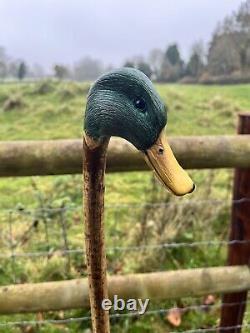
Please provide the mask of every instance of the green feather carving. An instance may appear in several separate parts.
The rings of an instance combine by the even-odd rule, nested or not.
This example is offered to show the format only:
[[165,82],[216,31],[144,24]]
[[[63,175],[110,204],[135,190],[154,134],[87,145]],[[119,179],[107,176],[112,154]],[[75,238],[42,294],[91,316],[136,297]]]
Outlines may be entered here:
[[85,115],[84,128],[86,134],[94,139],[116,136],[122,137],[130,142],[138,149],[144,151],[151,147],[158,138],[160,133],[165,126],[167,121],[167,115],[166,108],[148,77],[138,70],[131,68],[122,68],[110,72],[102,76],[95,82],[90,91],[88,97]]

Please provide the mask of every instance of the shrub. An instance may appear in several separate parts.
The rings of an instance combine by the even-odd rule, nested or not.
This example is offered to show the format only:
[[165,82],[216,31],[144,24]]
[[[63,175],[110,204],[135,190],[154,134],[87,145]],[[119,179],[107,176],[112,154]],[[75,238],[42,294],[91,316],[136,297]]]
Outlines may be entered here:
[[235,73],[230,75],[216,76],[202,75],[200,78],[198,83],[202,84],[213,85],[213,84],[217,85],[232,84],[243,84],[250,83],[250,74],[246,75],[242,75],[238,73]]
[[76,95],[74,89],[69,85],[61,87],[58,91],[58,94],[62,100],[65,100],[73,98]]
[[179,82],[179,83],[184,84],[195,84],[197,83],[197,79],[193,77],[189,76],[186,76],[182,78]]
[[38,84],[35,88],[33,92],[34,94],[43,95],[53,92],[55,88],[54,87],[51,81],[45,80],[47,81],[43,81]]
[[19,95],[13,95],[6,99],[3,105],[3,110],[6,111],[10,111],[15,109],[19,109],[23,107],[25,104],[21,96]]

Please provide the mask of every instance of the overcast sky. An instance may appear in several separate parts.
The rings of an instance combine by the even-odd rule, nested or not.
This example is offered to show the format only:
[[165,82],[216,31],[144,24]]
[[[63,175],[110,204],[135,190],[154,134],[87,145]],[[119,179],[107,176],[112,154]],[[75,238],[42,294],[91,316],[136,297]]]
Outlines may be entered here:
[[146,55],[150,49],[157,47],[165,49],[167,44],[176,41],[181,48],[184,58],[188,55],[193,42],[202,39],[207,42],[216,26],[217,22],[237,9],[242,0],[69,0],[0,0],[0,45],[5,47],[11,56],[25,59],[30,63],[39,63],[49,68],[56,62],[71,64],[84,55],[89,55],[101,59],[106,63],[121,64],[125,58],[141,54]]

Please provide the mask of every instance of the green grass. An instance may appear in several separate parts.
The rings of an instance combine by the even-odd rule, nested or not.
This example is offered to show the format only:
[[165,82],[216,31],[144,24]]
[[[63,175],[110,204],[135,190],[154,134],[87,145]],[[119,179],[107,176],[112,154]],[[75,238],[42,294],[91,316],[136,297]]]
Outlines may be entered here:
[[[38,92],[37,84],[19,84],[21,85],[8,84],[0,86],[0,126],[1,140],[25,140],[71,138],[80,137],[82,133],[82,127],[80,124],[86,101],[86,93],[89,86],[73,83],[59,83],[45,82],[44,84],[50,85],[49,92],[42,94]],[[168,133],[171,135],[188,135],[227,134],[235,132],[235,123],[238,111],[249,110],[250,106],[249,94],[250,90],[250,85],[228,86],[211,86],[157,85],[157,89],[165,103],[169,106],[169,116]],[[7,99],[19,96],[23,101],[23,106],[18,108],[3,112],[3,106]]]
[[[122,246],[145,245],[168,242],[188,242],[213,239],[221,240],[227,238],[229,223],[232,171],[228,170],[202,170],[190,172],[197,185],[197,191],[188,198],[193,204],[184,203],[187,199],[174,198],[166,193],[154,180],[150,172],[136,172],[106,175],[106,229],[108,246]],[[0,250],[5,253],[9,241],[8,237],[10,216],[6,209],[19,209],[12,217],[14,241],[18,240],[32,223],[37,220],[39,224],[25,243],[17,246],[16,252],[49,251],[62,247],[61,241],[60,214],[40,214],[34,211],[29,215],[27,210],[45,207],[59,207],[66,204],[72,208],[66,215],[69,242],[72,247],[82,247],[81,201],[82,191],[82,182],[81,175],[70,176],[32,177],[0,179],[0,220],[2,224],[2,237],[0,241]],[[76,138],[82,137],[82,121],[89,84],[45,81],[36,83],[8,84],[0,84],[0,140],[30,140]],[[169,109],[169,113],[167,130],[168,135],[211,135],[236,133],[237,117],[238,112],[250,110],[250,85],[226,86],[204,86],[164,85],[158,84],[156,88]],[[184,268],[223,265],[226,257],[226,247],[218,248],[182,249],[120,253],[113,251],[108,252],[109,270],[110,274],[134,272],[144,272]],[[67,260],[56,253],[52,258],[19,259],[15,262],[0,260],[0,284],[5,285],[13,282],[13,264],[16,272],[16,282],[34,282],[79,277],[87,274],[81,256],[71,256],[71,269],[67,271]],[[208,314],[196,314],[188,313],[183,316],[182,325],[178,328],[171,327],[164,315],[147,316],[142,320],[126,319],[113,323],[113,332],[118,331],[122,333],[182,331],[186,329],[215,325],[218,314],[212,311]],[[89,327],[89,322],[82,325],[72,323],[69,328],[50,325],[35,328],[35,332],[82,332]],[[166,207],[144,207],[140,205],[146,202],[166,202]],[[25,316],[17,315],[12,318],[5,316],[2,320],[34,319],[34,315]],[[153,304],[151,309],[176,306],[177,302],[168,302],[164,304]],[[201,200],[221,199],[225,204],[200,203]],[[203,300],[182,300],[186,306]],[[86,315],[86,312],[73,311],[72,315]],[[17,329],[5,329],[3,332],[21,332]],[[57,318],[57,313],[44,315],[49,318]],[[49,229],[49,240],[46,239],[46,222]],[[115,207],[122,204],[128,204],[129,206]]]
[[[0,140],[32,140],[49,139],[78,138],[82,136],[82,121],[86,100],[86,94],[90,85],[75,83],[59,83],[47,81],[41,83],[25,84],[0,84]],[[162,98],[169,108],[169,116],[167,130],[168,135],[198,135],[231,134],[236,133],[237,115],[240,111],[250,110],[250,85],[228,86],[212,86],[156,85]],[[21,179],[1,180],[0,184],[1,196],[0,207],[12,207],[21,201],[30,205],[34,204],[29,178]],[[108,177],[108,183],[112,177],[123,184],[108,190],[107,201],[137,201],[145,185],[134,185],[140,189],[132,188],[127,196],[127,190],[130,189],[130,184],[134,177],[138,177],[143,181],[144,176],[137,174],[131,175],[118,175]],[[13,99],[13,96],[19,96],[24,105],[8,110],[4,110],[4,106],[9,99]],[[38,180],[42,187],[46,187],[47,192],[52,187],[57,177],[47,177]]]

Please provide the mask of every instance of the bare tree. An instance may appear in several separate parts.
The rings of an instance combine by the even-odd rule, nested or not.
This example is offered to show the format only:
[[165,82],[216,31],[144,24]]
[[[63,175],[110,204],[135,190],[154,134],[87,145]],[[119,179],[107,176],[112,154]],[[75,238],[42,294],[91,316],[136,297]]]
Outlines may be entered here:
[[235,20],[237,28],[236,33],[235,31],[236,39],[236,43],[240,53],[241,63],[241,67],[242,71],[249,70],[250,70],[250,56],[249,58],[250,50],[250,0],[247,1],[241,4],[240,8],[236,15]]
[[245,1],[247,2],[242,3],[238,12],[236,16],[236,21],[240,27],[240,30],[245,33],[249,36],[250,32],[250,0]]
[[67,67],[65,65],[61,65],[57,64],[54,67],[54,75],[57,79],[61,80],[65,78],[69,75],[69,71]]
[[6,52],[4,48],[0,46],[0,78],[2,78],[2,79],[6,77],[8,73],[8,58]]
[[45,76],[45,72],[43,67],[39,64],[34,64],[31,69],[30,72],[32,77],[37,78],[43,78]]
[[160,77],[160,74],[163,62],[164,54],[164,52],[160,49],[155,48],[150,51],[148,58],[149,65],[150,65],[153,72],[154,78],[157,79]]
[[190,58],[186,66],[186,74],[196,78],[200,76],[201,75],[203,70],[204,70],[206,56],[205,58],[205,50],[204,45],[202,41],[199,41],[194,43],[191,49],[191,53]]
[[90,57],[85,57],[75,64],[74,69],[74,77],[76,80],[83,81],[90,81],[95,80],[98,76],[104,72],[104,68],[102,64],[99,60],[95,59],[93,59]]
[[223,35],[214,37],[209,50],[208,59],[208,68],[209,72],[213,75],[229,75],[235,71],[239,71],[241,67],[241,62],[239,53],[233,40],[230,35],[224,34]]
[[214,34],[210,45],[208,59],[208,66],[210,73],[215,75],[230,74],[236,71],[240,71],[243,73],[250,70],[250,0],[246,0],[240,7],[238,11],[230,16],[225,18],[223,22],[218,26]]

